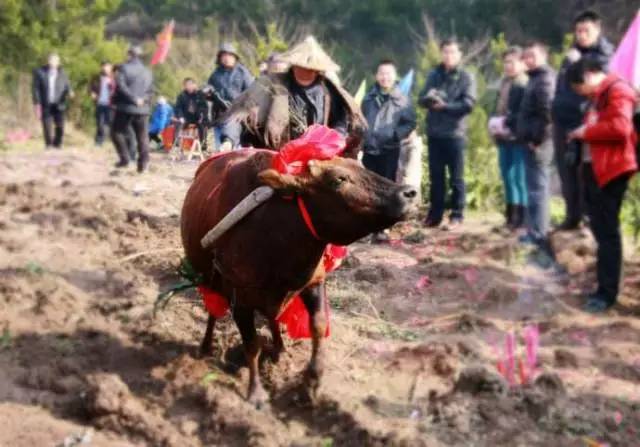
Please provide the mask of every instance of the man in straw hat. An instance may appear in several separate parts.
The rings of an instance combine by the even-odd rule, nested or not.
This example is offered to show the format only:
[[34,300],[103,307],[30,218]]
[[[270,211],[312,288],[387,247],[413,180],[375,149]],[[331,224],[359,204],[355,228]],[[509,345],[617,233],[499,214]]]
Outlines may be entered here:
[[336,73],[340,68],[326,53],[311,35],[303,41],[281,56],[280,60],[291,67],[285,72],[268,74],[260,78],[242,95],[234,102],[224,118],[222,137],[224,146],[228,149],[241,144],[277,150],[287,142],[298,137],[312,124],[323,124],[348,136],[347,154],[353,156],[359,144],[365,125],[360,111],[352,97],[338,85],[334,77],[327,77],[326,73]]

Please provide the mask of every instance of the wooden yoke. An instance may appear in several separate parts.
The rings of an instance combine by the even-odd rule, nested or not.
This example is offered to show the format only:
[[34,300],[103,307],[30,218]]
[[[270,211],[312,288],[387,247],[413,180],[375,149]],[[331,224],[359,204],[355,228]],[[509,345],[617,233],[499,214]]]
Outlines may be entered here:
[[272,197],[274,193],[274,189],[268,186],[262,186],[257,188],[253,191],[233,208],[222,220],[201,239],[201,245],[205,250],[210,247],[224,234],[253,210]]

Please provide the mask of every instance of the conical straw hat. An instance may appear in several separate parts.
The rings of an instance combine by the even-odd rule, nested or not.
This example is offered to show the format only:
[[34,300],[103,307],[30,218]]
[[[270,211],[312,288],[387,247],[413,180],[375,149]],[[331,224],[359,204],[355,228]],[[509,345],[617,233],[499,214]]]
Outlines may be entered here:
[[292,66],[296,66],[320,72],[336,72],[340,70],[340,66],[334,62],[326,52],[322,48],[313,36],[308,36],[305,40],[295,46],[281,56],[281,59]]

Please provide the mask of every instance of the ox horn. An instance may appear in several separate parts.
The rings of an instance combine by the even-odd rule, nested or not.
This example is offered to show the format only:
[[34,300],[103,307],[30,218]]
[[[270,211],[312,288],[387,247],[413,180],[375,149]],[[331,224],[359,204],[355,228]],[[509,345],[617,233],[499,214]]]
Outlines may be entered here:
[[267,186],[262,186],[257,188],[253,191],[233,208],[224,218],[201,239],[201,245],[205,250],[210,247],[224,234],[253,210],[272,197],[274,193],[274,188]]

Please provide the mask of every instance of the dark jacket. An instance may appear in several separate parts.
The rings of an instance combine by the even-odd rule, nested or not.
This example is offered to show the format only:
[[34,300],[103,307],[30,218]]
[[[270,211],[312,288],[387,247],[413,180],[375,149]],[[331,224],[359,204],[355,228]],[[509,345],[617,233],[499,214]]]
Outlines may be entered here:
[[[429,73],[425,86],[419,96],[418,104],[429,110],[427,121],[427,135],[431,137],[464,137],[466,133],[466,118],[471,112],[476,102],[476,86],[474,77],[468,72],[460,68],[447,72],[442,64]],[[437,110],[432,109],[433,103],[428,96],[431,91],[436,91],[446,104],[445,109]]]
[[531,144],[538,146],[551,139],[551,107],[552,97],[555,86],[555,71],[547,65],[528,71],[529,81],[524,91],[517,119],[516,132],[519,140],[526,144]]
[[[89,85],[89,92],[95,96],[94,102],[98,102],[100,94],[101,83],[103,75],[102,74],[97,76],[92,79]],[[115,79],[112,77],[110,77],[108,87],[109,85],[110,97],[110,101],[115,91]]]
[[44,106],[56,105],[59,109],[64,110],[66,107],[66,101],[68,96],[71,91],[69,80],[63,69],[59,67],[54,88],[54,98],[53,102],[49,102],[49,66],[46,65],[33,71],[32,95],[34,104]]
[[402,94],[396,86],[389,94],[384,94],[377,84],[366,94],[361,105],[362,112],[368,124],[368,128],[365,134],[363,151],[372,155],[378,155],[387,150],[400,148],[401,141],[407,138],[416,127],[416,115],[409,98]]
[[[587,108],[588,100],[582,96],[578,95],[572,88],[567,78],[567,71],[571,63],[566,57],[558,74],[558,79],[552,108],[553,122],[566,129],[573,129],[580,126]],[[614,46],[605,38],[602,36],[594,46],[587,48],[582,48],[575,44],[573,48],[577,49],[581,54],[581,58],[592,58],[602,61],[607,67],[615,50]]]
[[505,118],[506,127],[510,130],[512,135],[517,136],[517,124],[519,112],[526,88],[528,78],[525,76],[513,80],[509,89],[507,103],[507,108]]
[[[150,112],[150,104],[152,92],[152,82],[153,80],[151,71],[143,65],[142,61],[138,58],[133,58],[119,67],[116,76],[116,89],[112,101],[117,111],[123,112],[136,115],[148,115]],[[142,106],[137,106],[136,101],[140,98],[145,102]]]
[[[236,63],[234,67],[229,69],[219,64],[209,78],[208,82],[216,91],[222,100],[231,103],[243,92],[248,89],[253,82],[254,78],[246,67],[240,63]],[[219,115],[227,110],[214,110],[214,114]],[[221,106],[215,103],[213,104],[219,109]]]
[[197,91],[190,93],[183,90],[177,98],[174,110],[175,117],[179,119],[183,118],[187,124],[191,124],[202,123],[205,118],[208,111],[207,105],[202,94]]

